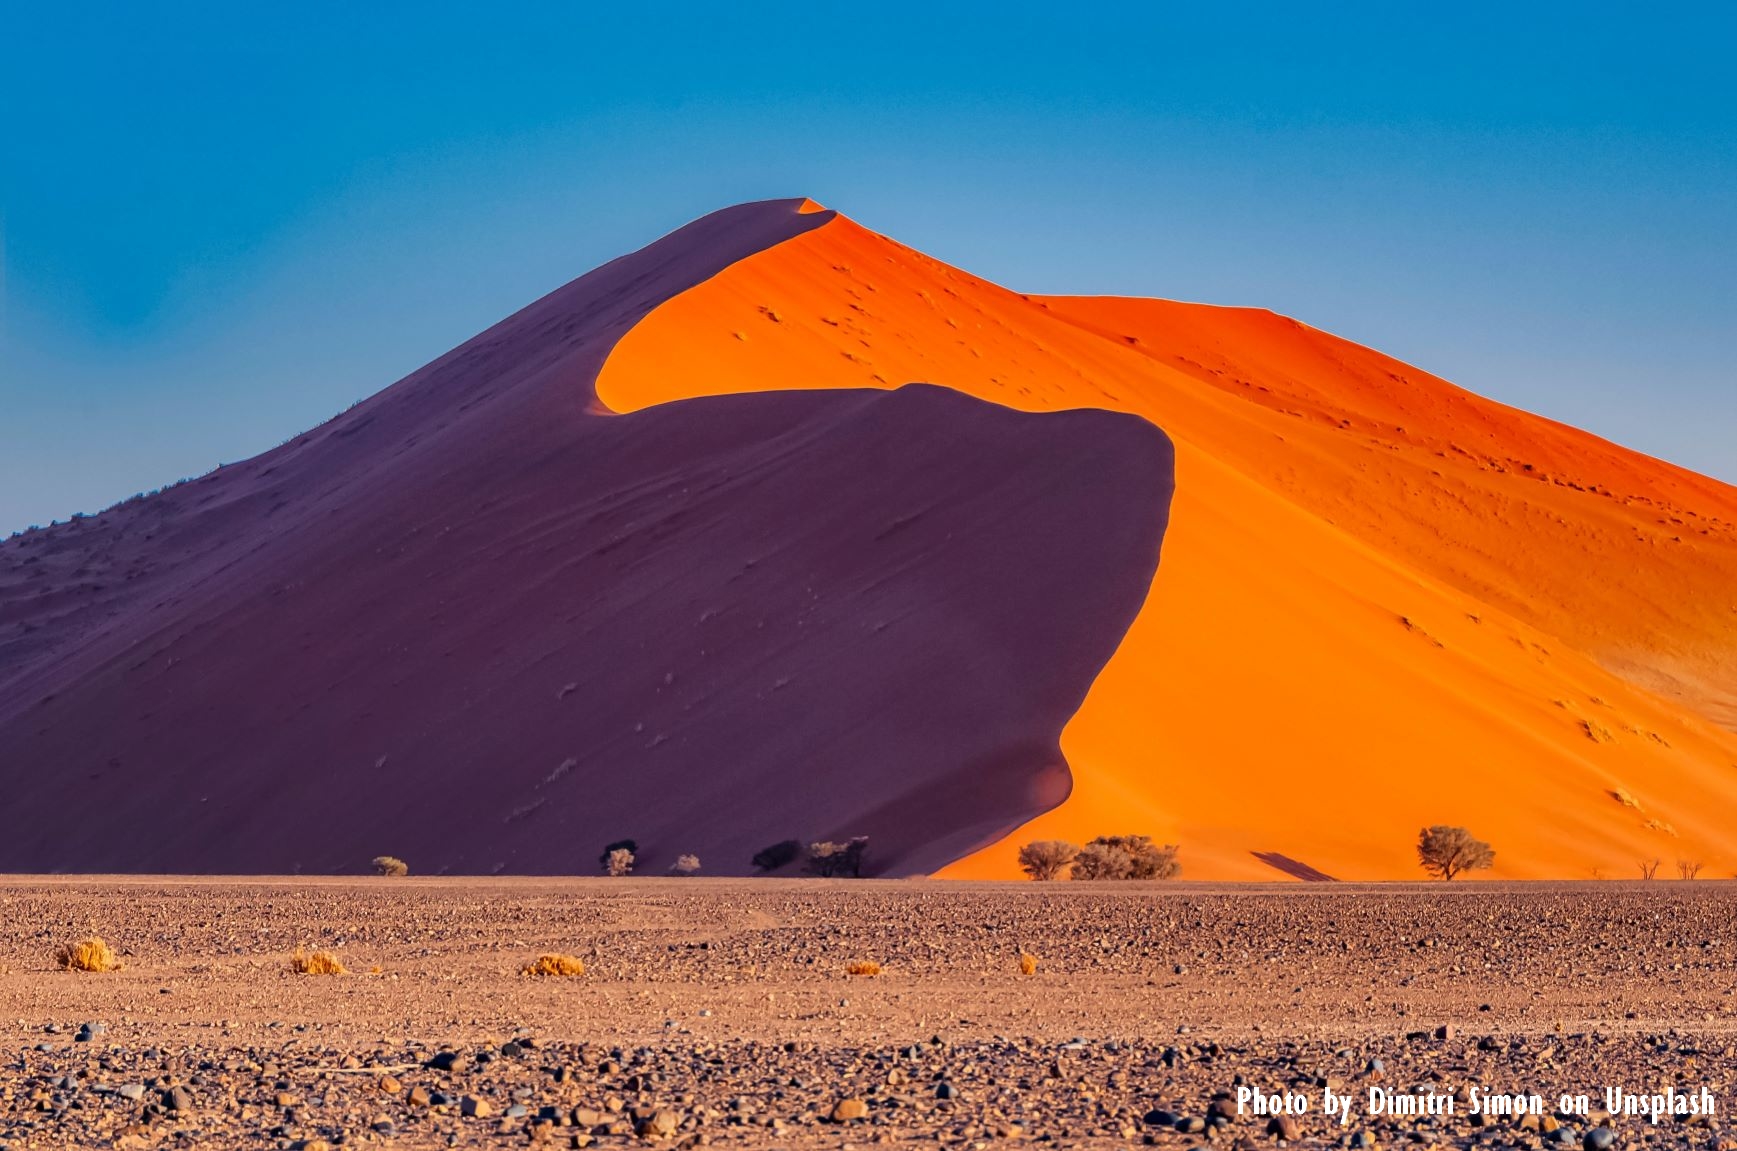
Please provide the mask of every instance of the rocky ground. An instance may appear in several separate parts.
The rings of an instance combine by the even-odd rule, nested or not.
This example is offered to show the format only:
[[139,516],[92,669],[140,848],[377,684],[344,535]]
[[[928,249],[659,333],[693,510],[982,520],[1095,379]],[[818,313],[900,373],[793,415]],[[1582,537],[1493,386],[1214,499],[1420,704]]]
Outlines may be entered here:
[[[913,1140],[979,1148],[1004,1143],[1228,1148],[1303,1145],[1529,1148],[1685,1145],[1737,1151],[1737,892],[1724,883],[1228,887],[704,880],[12,880],[0,884],[0,1147],[674,1146],[835,1147]],[[1713,1117],[1603,1116],[1607,1085],[1642,1095],[1711,1092]],[[96,975],[57,970],[54,949],[95,932],[121,951],[122,971]],[[1454,1099],[1455,1113],[1396,1119],[1367,1113],[1371,1088]],[[1539,1093],[1545,1115],[1488,1118],[1467,1113],[1474,1093]],[[1238,1088],[1303,1096],[1305,1113],[1268,1118],[1237,1107]],[[588,971],[575,978],[521,976],[524,964],[551,950],[582,957]],[[297,947],[335,951],[348,974],[296,975],[288,962]],[[1323,1092],[1353,1099],[1349,1122],[1322,1115]],[[1557,1114],[1562,1094],[1586,1094],[1592,1114]],[[846,974],[860,960],[883,965],[875,977]]]

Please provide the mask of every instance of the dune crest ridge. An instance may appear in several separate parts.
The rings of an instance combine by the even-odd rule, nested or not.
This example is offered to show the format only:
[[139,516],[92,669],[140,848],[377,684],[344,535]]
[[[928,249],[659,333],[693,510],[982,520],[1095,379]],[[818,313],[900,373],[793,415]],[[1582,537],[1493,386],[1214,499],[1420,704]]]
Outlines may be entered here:
[[693,853],[709,875],[747,874],[753,854],[776,841],[870,838],[872,873],[924,874],[1000,839],[1068,793],[1059,735],[1141,607],[1158,561],[1172,479],[1172,446],[1150,423],[1111,411],[1029,415],[935,386],[714,396],[616,415],[599,404],[592,385],[609,349],[649,311],[754,253],[829,223],[832,213],[792,199],[726,208],[564,286],[354,408],[269,453],[99,514],[0,544],[0,872],[355,873],[388,852],[419,874],[596,874],[605,843],[637,840],[636,871],[658,873]]

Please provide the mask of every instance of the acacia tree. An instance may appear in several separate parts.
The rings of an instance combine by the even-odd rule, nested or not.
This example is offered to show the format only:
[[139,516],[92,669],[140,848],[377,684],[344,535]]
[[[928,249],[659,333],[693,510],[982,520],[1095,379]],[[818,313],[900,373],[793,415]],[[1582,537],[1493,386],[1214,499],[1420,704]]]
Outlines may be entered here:
[[1099,839],[1087,844],[1073,860],[1071,878],[1075,880],[1123,880],[1131,878],[1135,864],[1133,858],[1122,848]]
[[1021,847],[1018,854],[1018,862],[1021,869],[1034,881],[1051,881],[1057,879],[1061,872],[1070,865],[1081,850],[1077,845],[1064,841],[1052,840],[1031,842]]
[[1464,871],[1492,867],[1495,854],[1489,843],[1474,838],[1467,828],[1442,825],[1435,825],[1421,830],[1417,848],[1420,864],[1426,871],[1446,881],[1450,881]]
[[1087,846],[1098,845],[1122,851],[1129,859],[1128,873],[1125,878],[1136,880],[1167,880],[1177,878],[1181,869],[1177,856],[1179,849],[1176,845],[1157,845],[1146,835],[1099,836]]

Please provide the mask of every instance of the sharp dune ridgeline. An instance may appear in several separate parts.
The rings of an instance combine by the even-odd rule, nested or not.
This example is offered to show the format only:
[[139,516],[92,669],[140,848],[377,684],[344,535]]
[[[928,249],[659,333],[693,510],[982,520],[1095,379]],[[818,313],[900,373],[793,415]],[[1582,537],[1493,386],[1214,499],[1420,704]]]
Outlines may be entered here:
[[878,874],[926,873],[1000,839],[1068,794],[1058,737],[1140,609],[1158,561],[1173,473],[1170,443],[1147,421],[1111,412],[1023,413],[938,387],[716,396],[616,416],[598,405],[591,385],[610,347],[650,310],[741,259],[831,219],[795,201],[740,206],[711,216],[564,287],[347,413],[270,453],[99,515],[9,541],[0,552],[0,871],[357,872],[387,848],[417,873],[595,873],[600,845],[632,836],[639,870],[658,873],[692,852],[715,874],[748,873],[753,853],[777,840],[870,838]]
[[1417,829],[1437,823],[1468,825],[1497,848],[1495,877],[1638,878],[1640,860],[1705,860],[1710,873],[1737,869],[1737,488],[1485,399],[1399,361],[1270,312],[1153,300],[1028,296],[1005,290],[838,217],[748,259],[655,310],[616,346],[599,379],[599,396],[619,411],[669,401],[700,381],[721,394],[765,388],[889,387],[920,378],[1025,411],[1099,408],[1144,415],[1176,444],[1176,489],[1162,561],[1144,608],[1062,737],[1075,786],[1067,801],[1015,835],[946,869],[946,876],[1013,877],[1020,842],[1136,832],[1179,845],[1187,878],[1278,879],[1294,873],[1257,857],[1281,857],[1339,879],[1417,878]]
[[874,873],[1014,878],[1020,842],[1136,833],[1178,845],[1188,879],[1415,878],[1418,828],[1465,824],[1496,847],[1495,878],[1638,877],[1638,862],[1692,860],[1729,875],[1737,855],[1737,489],[1479,397],[1393,359],[1269,312],[1148,300],[1022,296],[949,267],[806,201],[773,201],[718,212],[565,286],[359,406],[270,453],[107,512],[0,545],[0,871],[356,872],[387,850],[421,874],[594,872],[603,844],[632,836],[641,874],[696,853],[710,874],[739,874],[770,843],[870,836]]

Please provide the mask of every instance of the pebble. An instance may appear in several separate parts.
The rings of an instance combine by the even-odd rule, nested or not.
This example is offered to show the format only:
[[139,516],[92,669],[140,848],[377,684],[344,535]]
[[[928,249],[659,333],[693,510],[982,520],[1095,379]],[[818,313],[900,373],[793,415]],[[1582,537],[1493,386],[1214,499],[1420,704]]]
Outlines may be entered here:
[[681,1116],[674,1111],[666,1109],[657,1109],[638,1123],[635,1131],[641,1138],[654,1139],[668,1138],[676,1133],[681,1123]]

